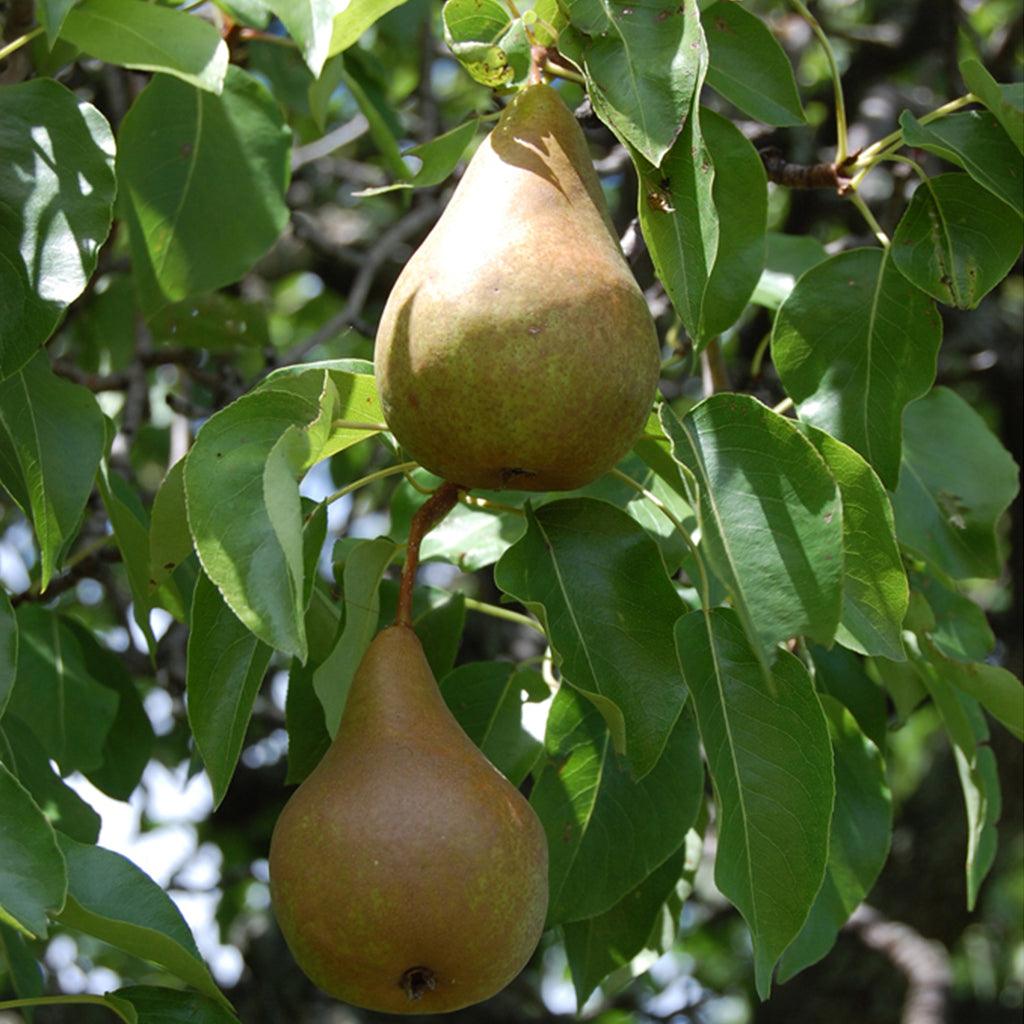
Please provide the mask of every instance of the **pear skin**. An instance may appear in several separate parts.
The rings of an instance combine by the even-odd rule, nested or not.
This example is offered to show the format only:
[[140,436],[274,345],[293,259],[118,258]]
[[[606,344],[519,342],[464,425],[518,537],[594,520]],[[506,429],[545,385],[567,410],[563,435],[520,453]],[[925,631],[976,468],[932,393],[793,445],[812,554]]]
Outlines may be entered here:
[[508,984],[526,964],[543,930],[548,896],[546,838],[534,810],[467,737],[445,705],[415,632],[400,624],[383,630],[370,645],[355,675],[338,732],[323,760],[291,797],[277,823],[270,844],[270,887],[275,915],[297,963],[317,986],[342,1001],[382,1012],[407,1014],[444,1013],[484,1000]]
[[376,338],[375,369],[385,417],[395,437],[412,458],[445,479],[468,489],[570,490],[584,485],[614,466],[630,448],[642,428],[654,397],[659,371],[659,344],[647,304],[623,257],[582,132],[554,88],[532,84],[517,95],[474,156],[441,218],[403,269],[388,299]]

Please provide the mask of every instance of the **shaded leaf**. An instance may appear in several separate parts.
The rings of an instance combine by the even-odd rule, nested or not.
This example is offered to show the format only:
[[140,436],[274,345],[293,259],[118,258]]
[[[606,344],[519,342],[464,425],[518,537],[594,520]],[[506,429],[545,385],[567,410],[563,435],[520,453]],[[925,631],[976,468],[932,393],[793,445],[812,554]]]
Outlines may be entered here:
[[899,472],[901,421],[906,405],[926,392],[934,380],[942,324],[930,299],[910,284],[894,267],[889,250],[857,249],[834,256],[807,271],[779,309],[772,333],[772,357],[787,393],[796,403],[800,418],[836,437],[866,457],[888,489],[894,488]]
[[793,290],[799,277],[812,267],[824,261],[828,257],[825,248],[816,238],[804,235],[787,235],[776,232],[768,232],[766,236],[765,265],[750,301],[771,310],[777,309]]
[[94,397],[87,389],[53,374],[47,356],[41,352],[13,375],[0,383],[0,427],[19,476],[13,488],[6,472],[4,483],[32,520],[40,550],[40,586],[45,590],[65,551],[78,532],[105,445],[104,417]]
[[694,475],[699,493],[700,542],[709,566],[724,583],[763,663],[767,666],[775,643],[803,633],[828,645],[834,636],[842,605],[842,515],[839,491],[821,456],[793,423],[774,413],[750,396],[722,393],[696,405],[681,422],[666,405],[662,407],[662,423],[672,443],[674,458]]
[[1020,218],[1014,217],[1007,205],[966,174],[946,174],[928,179],[918,187],[893,236],[892,251],[896,266],[915,286],[942,302],[963,309],[974,309],[984,296],[1003,279],[1018,257],[1024,235]]
[[67,883],[64,860],[58,847],[53,829],[26,789],[4,765],[0,763],[0,805],[3,809],[3,827],[0,831],[0,923],[5,924],[31,937],[45,937],[47,933],[47,913],[58,911],[64,903]]
[[994,578],[1000,573],[1001,561],[995,535],[995,524],[1018,492],[1018,466],[976,411],[953,391],[940,387],[908,407],[905,417],[903,463],[893,501],[898,539],[957,580],[976,576]]
[[165,7],[133,0],[82,0],[67,13],[60,36],[84,52],[106,63],[143,71],[162,72],[176,77],[192,86],[218,94],[223,88],[229,57],[227,46],[214,26],[204,19]]
[[675,665],[671,625],[684,607],[665,573],[657,545],[627,513],[589,497],[557,500],[527,514],[527,533],[502,556],[495,569],[496,586],[531,609],[541,620],[564,679],[596,704],[609,725],[616,750],[626,754],[636,778],[641,778],[656,765],[687,695]]
[[184,487],[184,459],[179,459],[168,471],[157,493],[152,506],[149,531],[149,584],[151,591],[157,588],[170,578],[171,574],[193,551],[193,543],[188,524]]
[[182,991],[146,985],[118,989],[113,995],[131,1005],[138,1012],[140,1024],[238,1024],[237,1018],[220,1004],[199,993],[190,991]]
[[813,662],[816,688],[845,706],[852,714],[862,732],[879,750],[885,750],[888,727],[888,711],[885,694],[876,681],[867,674],[863,659],[850,651],[837,646],[830,650],[814,645],[809,652]]
[[18,648],[18,635],[17,620],[6,591],[0,587],[0,718],[1,720],[16,679]]
[[159,885],[125,857],[100,847],[81,844],[58,833],[58,843],[68,865],[68,894],[66,903],[58,918],[61,923],[94,936],[131,954],[155,962],[230,1010],[230,1005],[212,979],[192,936],[179,910]]
[[189,724],[212,784],[215,806],[223,799],[240,755],[253,705],[273,651],[253,635],[233,613],[208,577],[200,573],[192,601],[187,653],[187,705]]
[[731,0],[721,0],[702,11],[701,16],[709,52],[707,83],[746,114],[767,124],[778,126],[803,125],[805,118],[791,64],[780,44],[761,19]]
[[609,910],[678,850],[697,815],[703,794],[703,775],[693,714],[684,709],[674,725],[660,760],[643,779],[636,781],[614,750],[607,728],[593,704],[567,686],[558,692],[550,712],[545,739],[545,763],[529,798],[547,833],[549,853],[549,925],[589,918]]
[[998,84],[990,73],[975,59],[967,59],[960,62],[960,71],[968,87],[995,116],[1019,151],[1024,153],[1024,83],[1017,82],[1009,84]]
[[27,82],[3,85],[0,98],[0,207],[3,211],[0,239],[0,377],[8,376],[27,363],[49,337],[67,306],[81,294],[96,265],[98,250],[110,231],[115,185],[113,169],[115,145],[110,126],[100,112],[51,79],[39,78]]
[[459,160],[476,134],[477,121],[471,120],[429,141],[403,151],[402,157],[415,157],[421,161],[421,167],[407,180],[394,182],[388,185],[368,188],[352,194],[361,198],[382,194],[399,189],[410,189],[430,187],[439,184],[448,178],[454,170]]
[[133,103],[120,126],[117,176],[130,239],[136,277],[147,310],[237,281],[277,238],[289,216],[283,197],[289,174],[290,132],[274,99],[264,86],[238,67],[230,66],[219,97],[167,76],[156,76]]
[[772,971],[780,956],[803,926],[825,874],[835,791],[832,753],[825,716],[803,664],[787,652],[780,652],[769,677],[749,642],[736,612],[720,608],[686,615],[676,624],[676,641],[681,669],[691,692],[719,807],[719,826],[715,876],[717,887],[740,911],[752,932],[757,989],[763,1000],[770,992]]
[[960,593],[955,582],[936,569],[929,566],[926,571],[911,571],[910,576],[913,591],[926,601],[931,617],[924,630],[938,649],[949,658],[968,662],[981,661],[987,657],[995,645],[995,637],[981,608],[968,598]]

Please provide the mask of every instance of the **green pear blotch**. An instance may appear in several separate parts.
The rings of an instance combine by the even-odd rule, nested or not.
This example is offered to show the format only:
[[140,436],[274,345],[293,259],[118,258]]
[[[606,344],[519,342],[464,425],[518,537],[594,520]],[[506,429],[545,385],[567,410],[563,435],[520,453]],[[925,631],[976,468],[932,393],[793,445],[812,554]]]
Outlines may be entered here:
[[644,425],[655,395],[660,363],[659,342],[647,304],[622,254],[582,132],[554,88],[532,84],[517,95],[474,156],[443,215],[400,274],[385,307],[376,340],[375,371],[387,424],[408,455],[441,477],[468,489],[568,490],[583,486],[614,466],[627,453]]
[[445,704],[413,629],[399,624],[382,631],[370,645],[354,677],[337,736],[321,762],[288,801],[273,832],[270,854],[270,888],[275,915],[297,963],[317,986],[342,1001],[381,1012],[410,1014],[443,1013],[482,1001],[508,984],[523,968],[539,942],[548,906],[547,847],[544,831],[533,809],[466,736]]

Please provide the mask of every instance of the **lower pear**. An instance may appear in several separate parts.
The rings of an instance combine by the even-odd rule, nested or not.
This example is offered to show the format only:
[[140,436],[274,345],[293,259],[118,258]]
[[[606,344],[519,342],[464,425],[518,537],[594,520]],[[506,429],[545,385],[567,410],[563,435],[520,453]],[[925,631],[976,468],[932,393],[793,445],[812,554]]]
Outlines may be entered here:
[[523,968],[538,943],[547,910],[547,846],[543,828],[529,803],[491,764],[464,733],[444,703],[416,634],[406,625],[396,625],[382,631],[370,645],[354,677],[338,733],[323,760],[290,798],[275,827],[270,850],[270,883],[274,912],[296,961],[317,986],[342,1001],[381,1012],[410,1014],[448,1012],[486,999],[508,984]]

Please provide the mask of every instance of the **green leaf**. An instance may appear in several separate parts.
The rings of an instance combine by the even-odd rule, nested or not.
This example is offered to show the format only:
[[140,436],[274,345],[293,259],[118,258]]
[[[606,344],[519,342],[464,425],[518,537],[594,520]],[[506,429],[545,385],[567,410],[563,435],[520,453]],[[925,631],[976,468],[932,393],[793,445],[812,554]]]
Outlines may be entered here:
[[289,217],[284,195],[289,175],[290,132],[274,99],[264,86],[238,67],[229,67],[221,96],[216,96],[166,76],[156,76],[137,98],[123,120],[119,133],[118,182],[129,232],[136,277],[148,310],[210,290],[238,281],[277,238]]
[[802,125],[806,120],[790,62],[778,41],[761,19],[730,0],[721,0],[702,11],[701,17],[709,52],[707,84],[745,113],[759,121],[776,126]]
[[255,699],[269,663],[273,650],[254,636],[232,612],[214,585],[205,574],[200,574],[191,606],[191,617],[187,651],[187,673],[188,719],[198,749],[212,784],[215,806],[221,802],[227,790],[241,751]]
[[0,757],[25,788],[48,822],[54,827],[82,842],[93,843],[97,840],[101,824],[100,817],[74,790],[67,786],[51,766],[46,753],[31,732],[12,719],[11,727],[0,732],[14,756],[9,760],[4,756],[0,745]]
[[110,471],[105,463],[101,468],[98,481],[99,489],[126,572],[133,600],[133,617],[146,641],[151,657],[155,657],[156,643],[150,624],[150,614],[155,602],[150,588],[149,525],[145,511],[138,496],[123,477]]
[[305,61],[314,77],[318,77],[330,53],[335,16],[341,10],[347,10],[340,0],[266,0],[267,6],[278,17],[293,40],[297,43]]
[[447,705],[465,732],[498,770],[517,786],[525,779],[538,759],[542,745],[522,727],[523,695],[527,687],[535,685],[537,674],[528,670],[518,671],[512,662],[477,662],[462,665],[450,672],[441,680],[440,689]]
[[616,750],[626,755],[637,779],[646,775],[658,762],[687,694],[675,666],[671,626],[684,607],[666,573],[656,543],[628,514],[606,503],[587,498],[560,499],[528,513],[526,534],[502,556],[495,569],[496,586],[531,609],[542,621],[563,678],[595,703],[608,724]]
[[907,282],[894,266],[889,250],[857,249],[834,256],[805,273],[777,313],[772,336],[772,356],[787,394],[796,402],[800,418],[826,431],[864,455],[888,488],[894,488],[899,472],[901,421],[905,405],[927,392],[935,377],[937,352],[941,341],[941,322],[931,300]]
[[529,43],[519,19],[513,20],[504,6],[496,0],[447,0],[443,8],[444,33],[446,43],[474,80],[492,88],[522,84],[529,73]]
[[0,718],[1,720],[16,679],[18,648],[18,635],[17,620],[6,591],[0,588]]
[[50,758],[58,763],[63,774],[76,770],[88,771],[102,764],[105,738],[115,719],[118,705],[117,695],[92,677],[75,634],[58,614],[33,604],[24,604],[17,609],[19,644],[16,681],[6,713],[18,716],[35,735]]
[[608,911],[678,850],[697,815],[703,795],[703,775],[693,714],[684,709],[675,722],[659,761],[643,779],[637,781],[614,749],[602,717],[588,700],[568,687],[561,688],[550,710],[545,741],[545,762],[531,794],[531,804],[542,822],[548,839],[550,894],[547,925],[585,919]]
[[850,651],[838,646],[829,650],[813,645],[809,650],[814,666],[815,684],[820,693],[828,695],[846,707],[852,714],[862,732],[880,750],[885,750],[888,727],[888,711],[885,694],[878,684],[866,673],[863,659]]
[[53,331],[66,307],[81,294],[96,265],[98,250],[110,231],[115,188],[113,168],[115,146],[110,126],[100,112],[51,79],[40,79],[3,86],[0,96],[0,198],[0,378],[14,373],[34,356]]
[[436,679],[440,680],[453,669],[461,644],[465,620],[465,596],[459,592],[449,595],[441,602],[431,607],[424,613],[414,617],[413,628],[421,642],[429,665]]
[[1019,151],[1024,153],[1024,83],[998,84],[988,71],[976,59],[968,59],[960,62],[960,71],[968,87],[995,116]]
[[372,81],[360,72],[357,62],[347,62],[343,56],[334,58],[343,65],[338,73],[339,81],[344,84],[367,121],[370,135],[391,175],[397,178],[407,178],[410,172],[402,159],[396,134],[398,127],[394,122],[394,116],[386,98],[381,94]]
[[931,618],[925,630],[937,649],[950,658],[960,661],[971,662],[985,660],[995,645],[995,637],[982,610],[971,600],[960,593],[955,582],[933,567],[929,567],[927,571],[911,571],[910,578],[914,593],[926,602]]
[[118,989],[113,995],[131,1005],[139,1013],[139,1024],[239,1024],[235,1015],[227,1011],[220,1002],[216,1002],[196,992],[184,991],[146,985]]
[[74,0],[37,0],[35,7],[38,20],[45,27],[47,47],[52,51],[59,35],[65,18],[74,4]]
[[223,88],[229,57],[227,46],[214,26],[203,18],[136,0],[83,0],[67,13],[60,36],[90,56],[107,63],[144,71],[161,72],[175,76],[192,86],[218,94]]
[[328,56],[333,56],[345,50],[358,41],[365,31],[387,12],[401,5],[406,0],[350,0],[343,10],[335,16],[328,51]]
[[114,799],[127,801],[138,784],[152,753],[155,739],[153,729],[138,690],[121,657],[98,642],[92,630],[68,618],[60,624],[67,628],[78,643],[85,669],[91,679],[114,693],[118,699],[116,715],[103,741],[101,765],[86,772],[89,782]]
[[185,463],[184,484],[189,525],[202,566],[236,616],[267,645],[305,660],[306,644],[303,625],[305,599],[301,505],[296,477],[321,457],[338,398],[327,372],[316,367],[300,375],[268,378],[261,387],[216,413],[201,429]]
[[769,995],[773,967],[805,922],[825,875],[835,788],[832,751],[825,717],[804,665],[788,652],[780,652],[769,677],[751,646],[735,611],[720,608],[707,612],[693,612],[678,620],[675,633],[680,665],[694,701],[702,741],[714,784],[719,817],[715,881],[719,889],[740,911],[752,932],[757,988],[763,1000]]
[[343,630],[330,654],[314,673],[313,684],[324,710],[328,732],[332,737],[337,731],[352,680],[364,653],[377,632],[379,617],[379,585],[384,572],[399,550],[398,546],[386,537],[359,542],[346,558],[343,571],[343,585],[345,616]]
[[168,306],[149,317],[147,321],[155,343],[207,350],[211,352],[237,354],[248,349],[268,348],[273,346],[268,327],[266,310],[260,303],[219,292],[194,296],[187,301]]
[[[43,973],[24,935],[0,921],[0,962],[5,962],[9,982],[16,996],[21,999],[38,997],[43,994]],[[27,1024],[32,1024],[31,1008],[23,1011]]]
[[605,913],[582,921],[567,923],[563,926],[566,953],[577,998],[577,1006],[581,1008],[603,979],[613,971],[628,964],[645,948],[667,900],[674,892],[682,873],[687,853],[687,844],[683,843],[665,862]]
[[1024,740],[1024,687],[1014,675],[1003,667],[982,663],[967,664],[935,655],[929,655],[929,661],[940,677],[954,687],[978,701],[990,714],[1000,722],[1019,740]]
[[170,579],[172,571],[192,553],[193,544],[188,524],[184,486],[184,459],[179,459],[168,471],[157,493],[152,506],[149,530],[149,587],[152,592]]
[[385,186],[373,187],[352,193],[356,197],[368,197],[400,189],[410,189],[430,187],[445,181],[451,174],[476,133],[478,121],[471,120],[431,140],[404,151],[402,157],[415,157],[421,161],[420,169],[407,180],[394,182]]
[[766,236],[766,248],[765,265],[750,302],[775,311],[788,297],[793,290],[799,277],[812,267],[824,261],[828,257],[825,248],[817,239],[807,235],[793,236],[769,231]]
[[3,809],[4,826],[0,831],[0,922],[34,938],[46,937],[47,932],[47,913],[59,910],[64,903],[67,884],[65,866],[53,829],[26,789],[4,765],[0,763],[0,805]]
[[82,844],[58,833],[58,843],[68,865],[68,894],[66,903],[58,918],[61,923],[96,937],[129,953],[158,964],[230,1010],[230,1004],[219,990],[202,960],[192,935],[179,910],[160,886],[128,859],[104,848]]
[[1018,257],[1024,237],[1021,220],[998,198],[968,175],[956,173],[926,179],[916,191],[895,232],[892,242],[893,259],[900,272],[918,288],[944,303],[963,309],[974,309],[984,296],[1004,278]]
[[571,23],[560,31],[558,49],[584,71],[594,111],[619,136],[657,168],[676,140],[702,82],[707,62],[707,52],[696,0],[686,0],[670,6],[659,0],[640,0],[634,3],[612,0],[576,1],[563,4]]
[[778,981],[783,982],[824,957],[834,944],[840,930],[859,903],[869,894],[888,856],[892,830],[892,800],[886,777],[884,761],[878,749],[860,730],[852,715],[839,702],[822,695],[821,702],[827,718],[834,752],[836,791],[825,879],[802,930],[782,956]]
[[692,500],[699,509],[702,549],[710,567],[726,587],[765,668],[775,644],[796,635],[807,635],[826,645],[832,642],[842,609],[843,517],[839,491],[822,457],[792,422],[774,413],[750,396],[722,393],[696,405],[681,422],[666,404],[662,409],[662,424],[672,444],[674,458],[694,475],[699,495]]
[[956,579],[998,576],[1002,567],[994,527],[1018,491],[1018,470],[1013,460],[977,412],[952,390],[940,387],[908,407],[904,419],[904,442],[903,463],[893,501],[897,533],[901,542]]
[[901,630],[909,602],[909,587],[896,538],[893,512],[887,493],[867,462],[851,448],[809,424],[805,426],[806,434],[826,463],[840,490],[843,510],[843,610],[837,637],[839,642],[863,654],[884,656],[897,661],[904,657]]
[[104,418],[94,396],[85,388],[54,375],[45,354],[40,353],[16,373],[0,383],[0,426],[20,475],[20,496],[27,495],[29,505],[22,510],[32,518],[41,554],[41,587],[45,589],[69,544],[77,534],[105,444]]
[[1024,215],[1024,200],[1021,195],[1024,172],[1021,156],[996,118],[987,111],[967,111],[950,115],[927,125],[920,124],[910,112],[904,111],[899,121],[905,143],[916,148],[924,149],[960,166],[976,181],[1016,210],[1019,215]]

